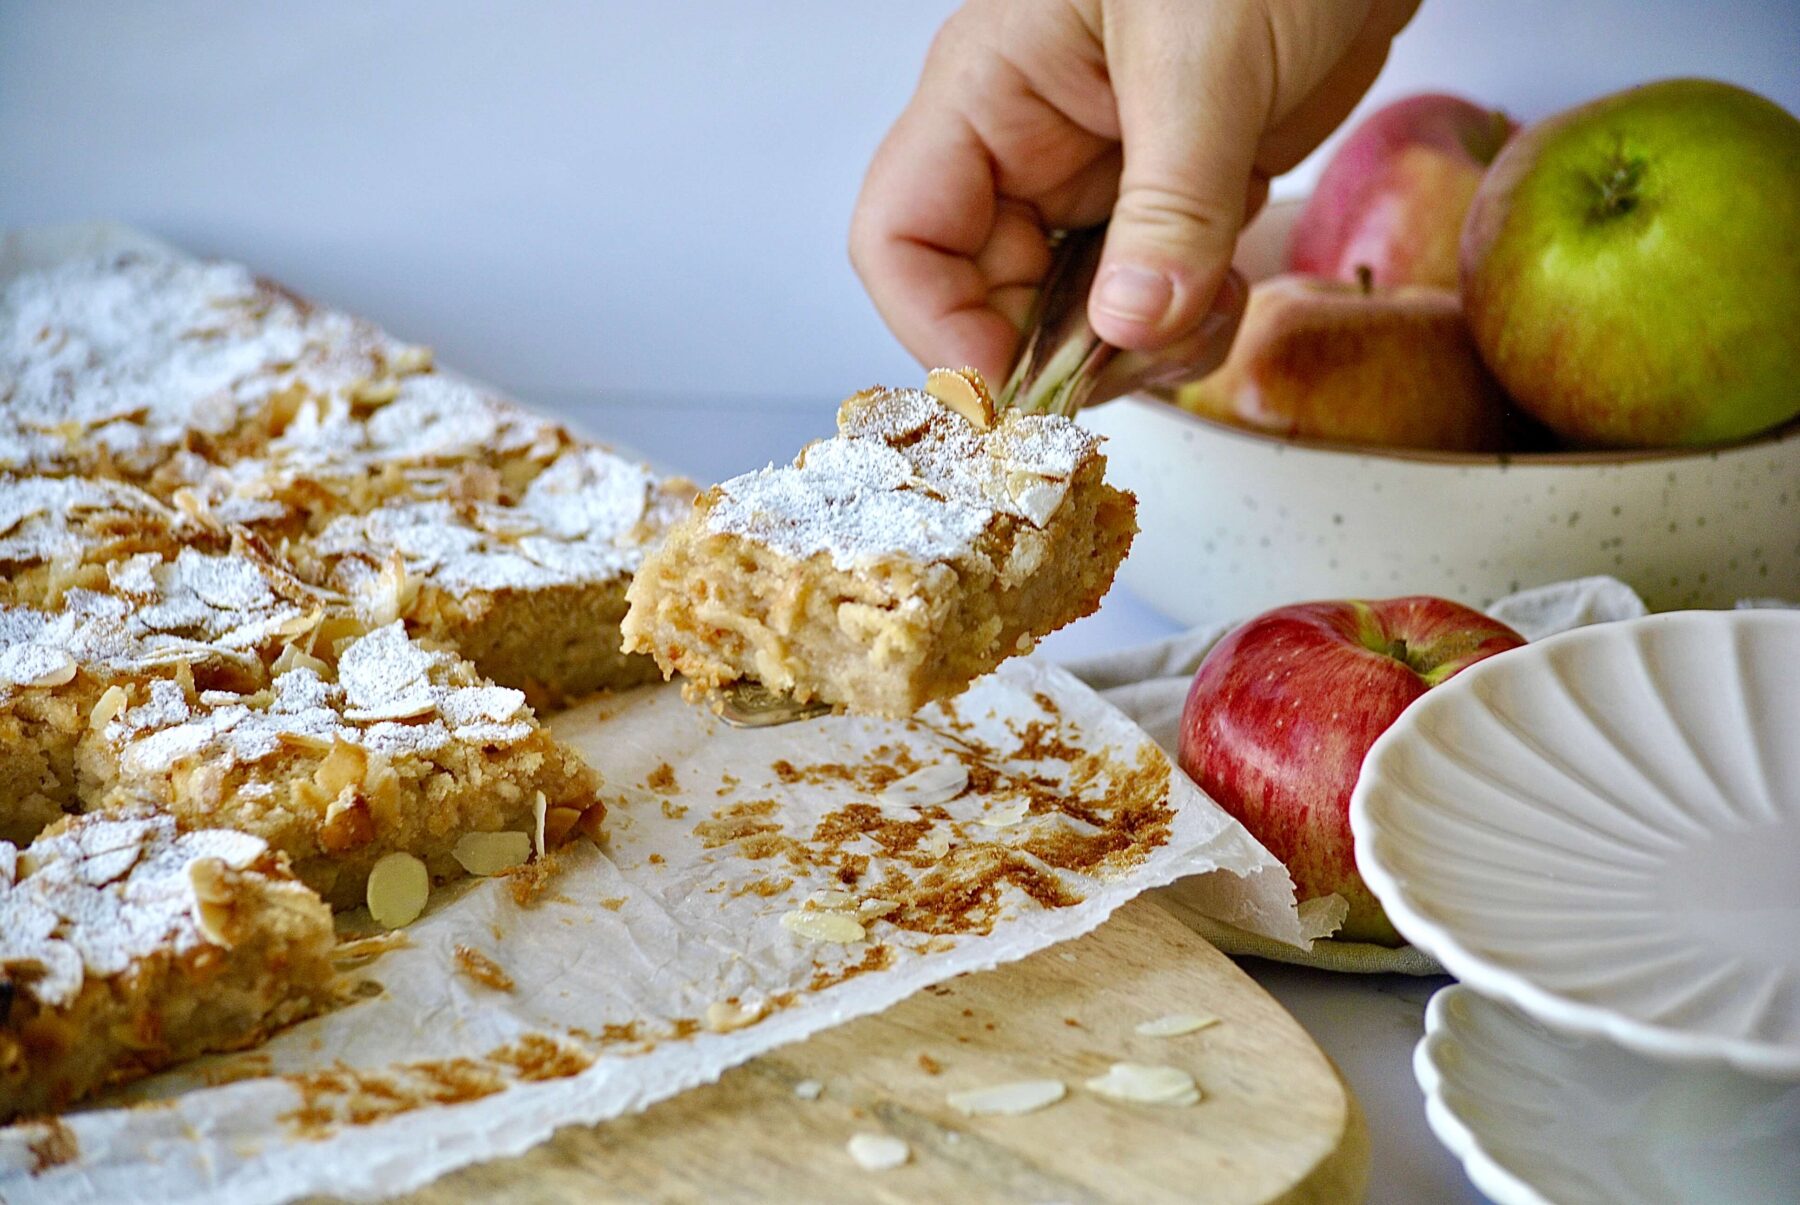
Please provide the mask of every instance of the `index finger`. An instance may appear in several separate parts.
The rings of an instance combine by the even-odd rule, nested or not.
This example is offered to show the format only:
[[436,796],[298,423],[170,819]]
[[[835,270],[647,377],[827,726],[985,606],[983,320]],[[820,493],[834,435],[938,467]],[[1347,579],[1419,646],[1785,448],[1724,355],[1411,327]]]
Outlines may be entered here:
[[974,366],[993,380],[1004,374],[1018,336],[1012,324],[989,305],[989,284],[976,261],[993,228],[997,205],[993,167],[985,145],[963,117],[952,110],[922,104],[916,97],[883,141],[866,176],[851,225],[850,252],[852,262],[880,315],[910,352],[927,365]]

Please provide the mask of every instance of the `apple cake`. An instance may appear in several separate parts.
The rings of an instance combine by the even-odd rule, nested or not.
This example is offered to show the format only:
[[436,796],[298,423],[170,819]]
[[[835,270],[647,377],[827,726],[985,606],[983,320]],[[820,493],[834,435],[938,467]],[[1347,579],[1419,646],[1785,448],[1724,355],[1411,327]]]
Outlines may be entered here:
[[75,259],[49,269],[19,274],[0,294],[0,364],[4,371],[4,406],[0,406],[0,469],[55,475],[101,476],[143,481],[184,450],[226,462],[279,432],[304,407],[388,382],[421,366],[421,350],[389,339],[369,323],[310,305],[237,265],[136,251]]
[[314,535],[289,545],[293,562],[304,575],[347,595],[371,624],[398,618],[419,638],[456,649],[493,679],[524,690],[534,706],[553,706],[602,688],[620,688],[653,680],[657,671],[651,659],[623,652],[619,626],[625,612],[625,589],[648,548],[674,523],[695,492],[686,482],[662,479],[600,447],[567,448],[510,500],[477,496],[396,498],[366,511],[338,515]]
[[155,678],[128,692],[115,711],[105,707],[76,750],[84,809],[127,813],[147,805],[188,825],[225,827],[253,834],[290,859],[296,876],[338,909],[361,905],[372,866],[389,852],[417,856],[438,879],[462,874],[452,850],[463,834],[513,829],[532,833],[550,809],[564,809],[585,819],[587,832],[604,816],[595,772],[537,723],[520,690],[494,685],[460,657],[423,647],[397,622],[349,640],[329,661],[296,651],[262,690],[199,690],[184,679]]
[[525,691],[533,706],[549,706],[602,689],[639,685],[657,675],[650,659],[623,653],[619,631],[626,585],[646,551],[679,515],[695,492],[690,482],[660,476],[602,447],[577,441],[562,428],[457,378],[422,371],[368,392],[309,407],[257,453],[220,466],[190,454],[173,458],[158,482],[217,522],[246,527],[281,552],[304,578],[344,593],[373,626],[399,618],[419,637],[454,648],[492,678]]
[[333,994],[334,926],[329,908],[290,874],[284,858],[252,835],[216,829],[184,831],[168,816],[148,814],[126,817],[75,817],[63,820],[26,849],[0,841],[0,1122],[62,1109],[108,1085],[122,1083],[199,1054],[254,1045],[272,1031],[328,1006]]
[[627,593],[626,648],[652,654],[666,675],[678,672],[705,690],[749,679],[804,701],[820,700],[857,712],[900,717],[957,692],[1040,637],[1096,609],[1135,534],[1135,498],[1107,484],[1098,438],[1062,416],[995,411],[976,375],[939,372],[932,379],[959,407],[921,390],[877,388],[852,396],[839,408],[837,437],[812,443],[791,466],[769,467],[708,489],[641,568]]
[[458,873],[450,851],[462,833],[534,826],[539,802],[598,819],[597,779],[587,766],[542,731],[519,690],[494,685],[466,661],[412,639],[398,622],[368,632],[359,618],[245,545],[228,554],[141,552],[105,566],[106,581],[65,590],[55,612],[0,604],[0,835],[21,842],[65,811],[127,811],[149,804],[193,827],[229,827],[256,834],[292,860],[297,874],[339,908],[360,904],[369,868],[387,852],[411,852],[441,876]]

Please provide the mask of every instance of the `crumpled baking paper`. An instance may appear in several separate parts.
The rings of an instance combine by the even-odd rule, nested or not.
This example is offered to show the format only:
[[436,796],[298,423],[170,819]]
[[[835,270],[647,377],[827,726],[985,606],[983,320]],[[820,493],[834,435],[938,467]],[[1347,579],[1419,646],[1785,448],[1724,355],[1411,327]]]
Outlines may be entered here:
[[[0,1201],[273,1202],[318,1192],[363,1199],[408,1190],[461,1165],[523,1152],[565,1124],[603,1121],[715,1079],[727,1068],[965,972],[986,969],[1089,931],[1138,892],[1189,875],[1217,918],[1283,942],[1307,941],[1286,872],[1239,826],[1195,788],[1133,722],[1059,668],[1028,661],[1010,663],[958,699],[902,722],[833,716],[775,729],[732,730],[666,685],[597,699],[555,717],[550,726],[601,770],[610,810],[604,851],[579,840],[555,858],[551,877],[484,880],[443,888],[397,947],[361,967],[366,999],[288,1030],[257,1051],[211,1058],[155,1078],[60,1121],[0,1129]],[[802,934],[859,915],[865,940],[816,943]]]

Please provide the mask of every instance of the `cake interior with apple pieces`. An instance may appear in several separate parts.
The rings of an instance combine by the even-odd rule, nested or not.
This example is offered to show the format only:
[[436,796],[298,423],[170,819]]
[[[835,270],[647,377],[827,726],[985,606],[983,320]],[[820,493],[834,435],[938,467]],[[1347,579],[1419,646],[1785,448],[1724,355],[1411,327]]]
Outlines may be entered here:
[[702,493],[690,513],[646,559],[627,592],[626,648],[651,654],[667,676],[679,672],[694,687],[711,691],[744,681],[863,714],[902,717],[935,700],[956,695],[1007,658],[1030,650],[1036,639],[1097,609],[1135,535],[1135,497],[1106,483],[1099,438],[1062,416],[999,411],[974,371],[937,370],[925,390],[878,388],[855,394],[839,407],[837,436],[808,446],[792,464],[742,475]]

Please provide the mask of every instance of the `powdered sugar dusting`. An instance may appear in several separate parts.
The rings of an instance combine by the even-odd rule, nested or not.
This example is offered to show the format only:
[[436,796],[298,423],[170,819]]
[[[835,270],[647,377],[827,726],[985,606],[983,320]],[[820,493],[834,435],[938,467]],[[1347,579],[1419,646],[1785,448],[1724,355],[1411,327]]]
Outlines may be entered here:
[[193,918],[196,902],[189,872],[193,863],[206,857],[241,871],[261,857],[268,847],[257,837],[221,829],[178,833],[174,819],[157,814],[123,818],[83,817],[55,836],[42,837],[23,853],[0,841],[0,977],[48,1007],[72,1003],[88,978],[120,974],[139,959],[158,952],[183,953],[207,942]]
[[1041,528],[1067,496],[1070,479],[1097,456],[1099,439],[1063,417],[1006,412],[992,429],[982,432],[922,390],[876,389],[853,397],[840,409],[838,437],[810,445],[792,466],[766,468],[719,485],[705,522],[709,531],[748,537],[796,559],[826,552],[838,567],[848,569],[895,557],[944,562],[972,552],[978,539],[1002,516]]
[[425,754],[461,741],[500,746],[527,739],[535,729],[522,692],[487,684],[453,656],[425,648],[407,636],[398,621],[351,642],[340,657],[335,683],[305,665],[277,674],[269,691],[250,696],[213,693],[191,699],[175,681],[153,681],[147,702],[126,708],[106,726],[105,737],[120,749],[121,764],[129,774],[156,774],[190,758],[218,761],[227,766],[258,763],[294,741],[323,745],[341,739],[384,755]]
[[528,485],[517,507],[484,502],[453,503],[446,500],[392,501],[365,514],[338,516],[307,543],[308,554],[331,565],[329,581],[348,592],[358,593],[365,580],[380,573],[391,551],[400,553],[408,574],[457,596],[476,591],[525,590],[622,579],[637,569],[648,549],[686,505],[686,492],[600,447],[567,450]]
[[90,549],[94,536],[88,529],[89,523],[114,532],[133,526],[166,531],[173,538],[183,533],[185,518],[143,491],[122,483],[74,478],[18,477],[0,475],[0,565],[30,565],[79,556]]
[[0,467],[61,469],[104,454],[129,470],[146,471],[195,432],[219,436],[234,429],[249,409],[295,383],[326,397],[370,375],[394,345],[373,327],[332,311],[313,309],[258,281],[242,266],[142,252],[74,260],[51,270],[20,275],[0,295]]

